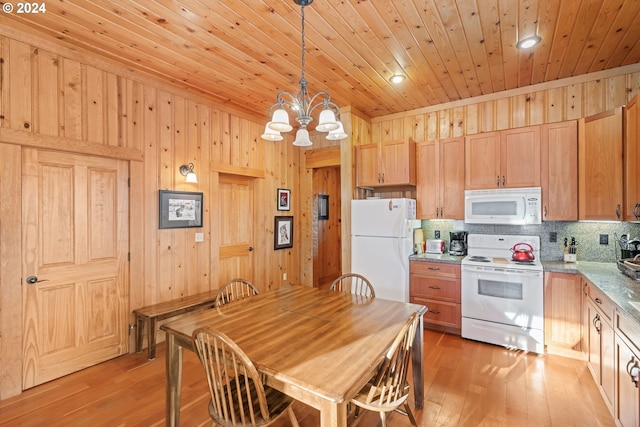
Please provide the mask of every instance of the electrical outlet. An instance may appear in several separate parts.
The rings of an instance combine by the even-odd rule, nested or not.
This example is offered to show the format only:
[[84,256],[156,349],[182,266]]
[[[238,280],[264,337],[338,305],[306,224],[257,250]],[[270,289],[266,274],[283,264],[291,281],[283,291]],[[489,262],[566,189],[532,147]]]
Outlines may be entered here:
[[195,233],[195,242],[204,242],[204,233]]
[[283,280],[287,280],[287,273],[283,273]]
[[434,235],[435,239],[439,239],[440,237],[440,230],[435,230]]
[[557,241],[557,232],[550,232],[549,235],[549,242],[552,243],[556,243]]
[[609,243],[609,238],[608,234],[600,234],[599,239],[600,244],[603,245],[608,245]]

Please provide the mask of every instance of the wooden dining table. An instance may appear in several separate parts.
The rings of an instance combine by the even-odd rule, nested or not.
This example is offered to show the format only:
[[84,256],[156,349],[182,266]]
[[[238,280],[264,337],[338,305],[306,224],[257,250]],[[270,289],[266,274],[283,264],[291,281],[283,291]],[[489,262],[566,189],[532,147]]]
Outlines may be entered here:
[[387,350],[412,313],[416,312],[421,316],[412,352],[413,389],[416,408],[421,408],[424,396],[423,375],[423,315],[428,309],[421,305],[391,301],[378,298],[370,298],[298,285],[286,285],[276,290],[260,294],[249,299],[204,311],[187,314],[181,319],[164,324],[161,328],[166,332],[166,426],[179,426],[183,348],[193,351],[191,336],[196,328],[207,327],[224,332],[240,346],[264,376],[268,385],[320,411],[320,426],[325,427],[347,427],[347,404],[375,373]]

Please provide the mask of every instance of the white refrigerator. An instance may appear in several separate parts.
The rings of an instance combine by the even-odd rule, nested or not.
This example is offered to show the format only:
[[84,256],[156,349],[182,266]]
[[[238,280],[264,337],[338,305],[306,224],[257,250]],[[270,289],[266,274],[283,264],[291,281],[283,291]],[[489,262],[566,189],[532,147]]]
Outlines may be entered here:
[[401,198],[399,199],[378,199],[352,200],[351,211],[351,271],[362,275],[369,279],[375,290],[376,298],[405,302],[409,302],[409,257],[413,252],[413,230],[416,225],[416,201],[412,199]]

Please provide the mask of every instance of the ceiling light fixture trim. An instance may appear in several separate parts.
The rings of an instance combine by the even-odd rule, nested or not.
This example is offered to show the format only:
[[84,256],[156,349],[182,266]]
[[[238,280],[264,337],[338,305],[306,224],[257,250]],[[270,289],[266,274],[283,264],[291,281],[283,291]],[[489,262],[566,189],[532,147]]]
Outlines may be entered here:
[[541,39],[541,37],[537,35],[529,37],[528,37],[521,40],[517,43],[516,47],[519,49],[527,49],[532,47],[535,46],[540,43]]
[[293,0],[295,4],[301,6],[301,77],[299,81],[300,89],[296,96],[286,91],[278,92],[275,103],[271,106],[269,111],[271,118],[265,127],[265,131],[261,137],[266,140],[277,141],[283,139],[281,132],[290,132],[293,128],[289,121],[289,110],[296,115],[295,120],[301,126],[296,133],[296,138],[292,145],[301,146],[307,146],[312,145],[307,128],[313,119],[311,115],[317,108],[321,107],[318,122],[315,128],[319,132],[328,132],[327,139],[336,140],[346,138],[347,136],[340,120],[340,111],[338,106],[331,101],[330,93],[321,91],[312,96],[308,92],[305,74],[305,19],[304,8],[311,4],[314,0]]

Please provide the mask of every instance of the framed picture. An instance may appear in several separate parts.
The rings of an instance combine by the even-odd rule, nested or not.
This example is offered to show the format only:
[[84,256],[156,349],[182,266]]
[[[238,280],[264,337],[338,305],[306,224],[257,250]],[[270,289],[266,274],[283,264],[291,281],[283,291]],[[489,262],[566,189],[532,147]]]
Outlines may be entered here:
[[277,193],[277,210],[280,211],[289,211],[290,209],[290,190],[286,189],[282,189],[278,188]]
[[319,196],[318,194],[318,220],[328,220],[329,218],[329,196],[320,194]]
[[276,216],[274,224],[274,250],[277,250],[287,248],[291,248],[293,245],[293,216]]
[[203,206],[202,202],[203,196],[203,192],[188,192],[161,190],[159,192],[159,229],[202,227],[202,220]]

